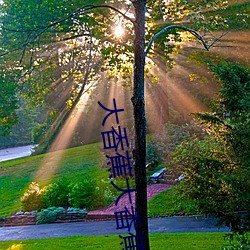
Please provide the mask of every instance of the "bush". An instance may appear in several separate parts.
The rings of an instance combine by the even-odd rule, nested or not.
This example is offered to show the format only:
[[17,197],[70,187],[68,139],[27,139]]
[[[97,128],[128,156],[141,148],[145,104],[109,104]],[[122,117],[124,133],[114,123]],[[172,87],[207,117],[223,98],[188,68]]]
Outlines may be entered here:
[[[229,247],[223,248],[223,250],[250,250],[250,241],[247,233],[242,234],[236,233],[228,233],[227,235],[226,233],[225,239],[228,239],[230,243],[231,246]],[[233,244],[233,240],[234,242],[236,239],[237,243],[235,244]]]
[[34,182],[32,182],[29,186],[28,190],[27,190],[21,198],[22,205],[22,209],[25,211],[29,211],[38,210],[42,208],[44,204],[43,201],[43,195],[45,190],[41,188],[40,187],[38,183]]
[[132,190],[135,186],[134,180],[132,177],[128,178],[120,177],[121,178],[116,178],[108,179],[110,178],[104,179],[102,179],[96,183],[93,195],[93,200],[94,202],[92,203],[93,207],[91,208],[97,209],[110,205],[112,202],[116,200],[121,193],[122,192],[118,190],[112,186],[111,181],[118,187],[122,189],[127,189],[127,185],[126,180],[127,178],[129,181],[129,186]]
[[81,208],[88,207],[88,208],[92,207],[92,196],[94,192],[94,186],[92,182],[86,179],[82,181],[73,185],[71,190],[69,194],[68,201],[70,205],[74,207]]
[[65,178],[62,178],[52,184],[48,185],[45,189],[44,196],[44,201],[45,207],[49,207],[53,206],[60,207],[68,207],[69,205],[69,200],[68,202],[69,194],[71,189],[71,185],[69,180]]
[[68,214],[70,212],[87,213],[87,211],[84,207],[83,209],[78,208],[70,207],[68,208],[67,209]]
[[116,196],[112,190],[111,191],[112,185],[110,184],[110,180],[109,178],[106,180],[102,179],[96,184],[93,197],[94,201],[95,201],[93,205],[95,209],[96,209],[109,205],[115,200]]
[[[41,189],[38,183],[32,182],[30,185],[28,190],[26,191],[21,199],[23,206],[22,206],[24,211],[28,211],[39,210],[43,208],[54,207],[63,207],[65,208],[70,206],[80,208],[91,208],[96,207],[93,201],[99,203],[98,198],[102,199],[101,200],[101,206],[105,205],[106,195],[110,196],[108,190],[104,190],[104,194],[102,191],[95,192],[94,182],[88,181],[88,177],[85,176],[85,180],[75,183],[70,182],[67,178],[62,178],[51,184]],[[52,218],[53,213],[49,214]]]
[[37,215],[36,224],[43,224],[55,222],[57,218],[58,214],[64,212],[64,208],[60,207],[50,207],[46,209],[42,209]]

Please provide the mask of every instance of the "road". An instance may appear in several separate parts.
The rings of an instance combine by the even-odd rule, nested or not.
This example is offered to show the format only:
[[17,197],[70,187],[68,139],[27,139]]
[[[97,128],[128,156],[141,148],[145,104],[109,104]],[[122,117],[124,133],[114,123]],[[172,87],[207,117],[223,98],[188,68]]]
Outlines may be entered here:
[[[0,241],[17,240],[31,239],[46,238],[52,238],[82,235],[88,236],[93,235],[127,234],[127,229],[116,229],[116,220],[111,220],[109,221],[82,222],[72,223],[47,224],[28,226],[4,227],[0,228]],[[187,232],[227,232],[230,230],[226,227],[222,227],[219,229],[215,226],[216,222],[216,218],[204,218],[200,216],[197,217],[193,216],[175,216],[173,217],[153,218],[149,218],[149,232],[151,233],[155,232],[160,233],[167,232],[180,232],[178,233]],[[130,231],[134,234],[134,229]]]
[[0,149],[0,162],[10,160],[19,158],[24,157],[31,155],[33,148],[34,150],[35,145],[26,145],[28,146],[13,147],[15,148]]

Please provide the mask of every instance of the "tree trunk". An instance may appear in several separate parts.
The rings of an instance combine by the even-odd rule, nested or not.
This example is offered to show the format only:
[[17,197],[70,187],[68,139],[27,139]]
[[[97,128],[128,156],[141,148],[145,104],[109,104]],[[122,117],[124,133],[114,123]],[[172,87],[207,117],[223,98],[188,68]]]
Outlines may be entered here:
[[139,210],[140,217],[142,226],[140,226],[137,220],[137,228],[136,235],[139,237],[140,230],[143,238],[143,246],[148,250],[150,249],[149,244],[148,230],[147,207],[147,192],[146,169],[146,119],[145,114],[144,91],[144,78],[145,56],[144,48],[145,46],[145,20],[146,4],[146,0],[134,0],[133,4],[135,8],[135,16],[134,29],[135,33],[134,42],[134,79],[133,94],[132,101],[134,109],[135,142],[135,147],[133,151],[134,166],[135,176],[135,183],[137,191],[136,194],[136,206]]

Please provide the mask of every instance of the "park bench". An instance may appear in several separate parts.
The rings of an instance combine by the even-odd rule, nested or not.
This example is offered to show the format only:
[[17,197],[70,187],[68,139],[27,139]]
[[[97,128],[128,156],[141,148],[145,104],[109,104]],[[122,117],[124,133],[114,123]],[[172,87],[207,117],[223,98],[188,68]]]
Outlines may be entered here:
[[163,177],[164,171],[165,173],[165,168],[163,168],[161,169],[150,176],[150,181],[154,184],[158,183],[160,178],[161,180]]
[[186,175],[182,174],[177,178],[176,177],[175,181],[179,181],[179,182],[186,177],[184,176]]

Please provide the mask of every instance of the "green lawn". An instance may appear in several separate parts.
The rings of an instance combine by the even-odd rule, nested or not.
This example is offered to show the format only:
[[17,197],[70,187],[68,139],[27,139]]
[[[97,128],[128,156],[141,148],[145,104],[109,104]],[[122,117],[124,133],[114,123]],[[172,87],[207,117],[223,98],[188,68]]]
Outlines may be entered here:
[[[34,156],[0,163],[0,217],[3,217],[21,209],[21,205],[20,198],[23,194],[25,190],[32,181],[38,181],[35,177],[38,170],[41,166],[44,159],[47,155],[45,153],[44,155]],[[101,145],[97,143],[69,149],[64,151],[61,159],[57,166],[50,166],[52,167],[56,167],[56,171],[52,176],[50,181],[52,181],[63,176],[73,181],[79,181],[87,175],[95,177],[97,182],[101,179],[108,179],[108,174],[106,169],[100,167],[102,160],[102,155],[97,147]],[[57,153],[50,153],[50,157],[56,157]]]
[[190,201],[189,203],[184,199],[176,192],[175,187],[173,187],[169,189],[162,192],[151,199],[148,204],[148,215],[152,217],[156,216],[167,215],[174,215],[178,212],[182,212],[186,214],[187,215],[195,215],[199,214],[197,207],[195,207]]
[[[100,249],[105,250],[116,249],[123,249],[120,245],[121,240],[118,235],[110,235],[105,236],[81,236],[62,238],[52,239],[30,240],[16,241],[0,242],[0,250],[52,250],[65,250],[94,249],[92,250]],[[161,234],[151,234],[150,237],[151,250],[221,250],[223,247],[228,246],[228,242],[223,240],[224,233],[177,233]]]

